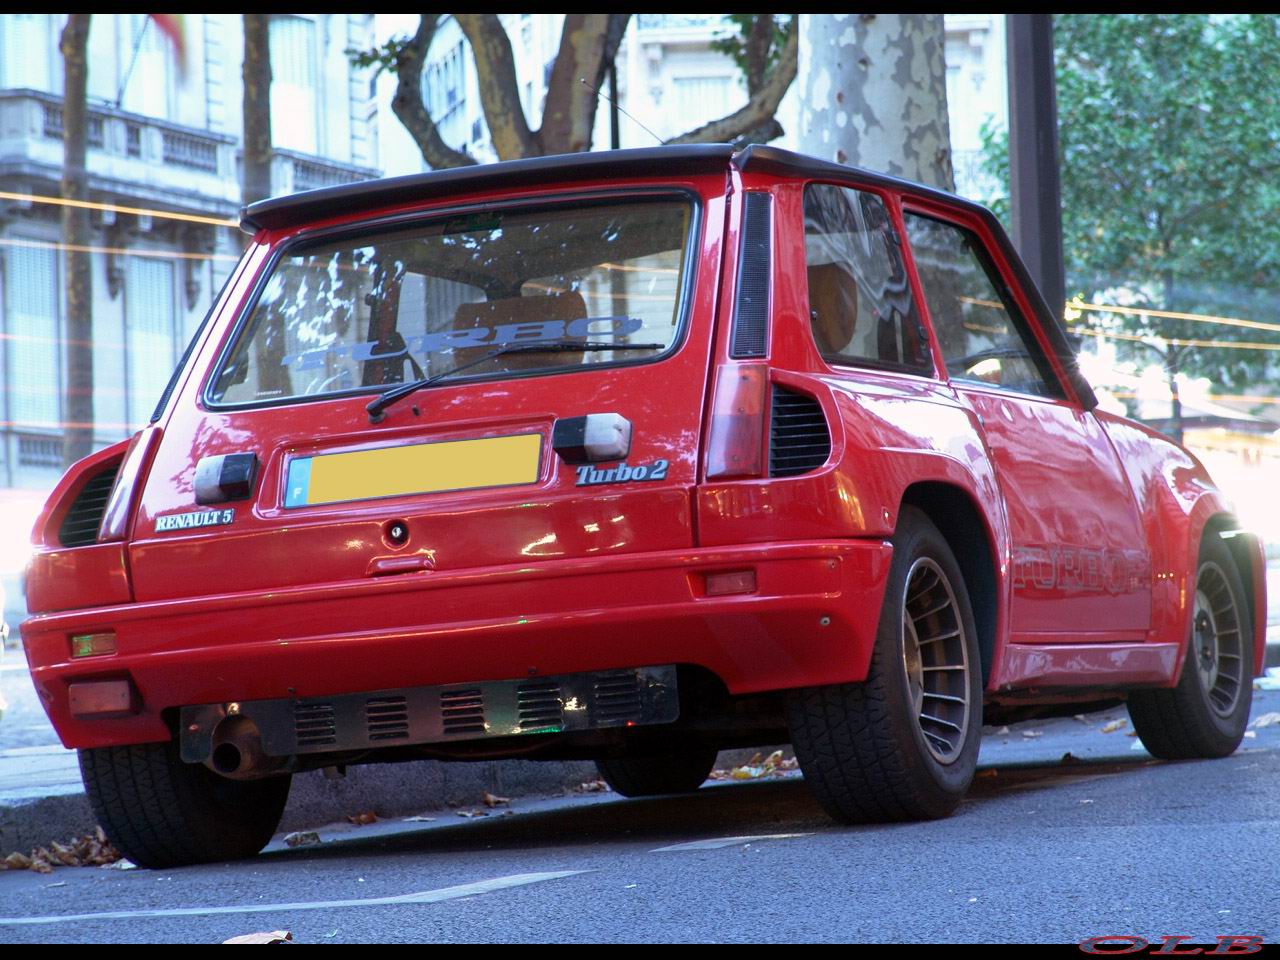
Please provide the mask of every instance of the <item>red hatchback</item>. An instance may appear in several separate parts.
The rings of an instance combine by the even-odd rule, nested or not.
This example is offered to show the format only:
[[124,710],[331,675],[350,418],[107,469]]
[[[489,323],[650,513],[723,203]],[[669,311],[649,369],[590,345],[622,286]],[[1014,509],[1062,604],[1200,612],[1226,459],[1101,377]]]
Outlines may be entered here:
[[39,519],[23,634],[36,686],[65,744],[79,749],[87,792],[111,839],[135,862],[155,866],[252,855],[272,836],[294,771],[419,758],[592,758],[617,792],[630,796],[697,789],[720,748],[792,740],[807,780],[832,815],[847,822],[941,817],[955,808],[974,775],[982,724],[1126,701],[1143,743],[1158,757],[1226,756],[1240,743],[1261,658],[1265,603],[1262,553],[1193,456],[1144,426],[1098,411],[1066,340],[990,212],[947,193],[770,148],[697,146],[545,158],[338,187],[251,205],[242,220],[255,237],[174,375],[149,427],[73,466]]

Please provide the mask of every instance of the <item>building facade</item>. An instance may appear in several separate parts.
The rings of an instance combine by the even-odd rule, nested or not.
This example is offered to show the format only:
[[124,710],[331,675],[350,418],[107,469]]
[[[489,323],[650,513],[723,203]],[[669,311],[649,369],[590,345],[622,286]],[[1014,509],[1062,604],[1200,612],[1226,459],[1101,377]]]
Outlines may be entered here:
[[[94,15],[89,23],[87,161],[90,201],[151,211],[141,215],[98,209],[91,214],[95,442],[102,446],[126,437],[147,421],[182,351],[238,258],[245,239],[234,225],[239,212],[243,34],[239,14],[185,15],[185,56],[181,57],[145,14]],[[19,580],[28,532],[41,501],[62,474],[66,318],[60,212],[56,200],[62,171],[62,60],[58,45],[66,14],[11,13],[0,15],[0,416],[0,584],[6,587],[10,623],[23,613]],[[271,26],[273,141],[272,191],[276,194],[375,177],[379,168],[376,111],[370,71],[351,67],[346,49],[372,45],[374,23],[371,13],[277,16]]]

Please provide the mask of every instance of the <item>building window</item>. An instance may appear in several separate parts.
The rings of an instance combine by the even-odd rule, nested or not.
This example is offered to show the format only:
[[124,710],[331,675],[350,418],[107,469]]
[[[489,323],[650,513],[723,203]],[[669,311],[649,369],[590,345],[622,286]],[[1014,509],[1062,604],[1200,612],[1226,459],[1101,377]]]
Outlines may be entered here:
[[713,76],[678,77],[673,79],[676,101],[674,114],[691,127],[725,116],[746,104],[747,98],[744,90],[731,75]]
[[440,59],[428,65],[424,75],[424,99],[442,137],[448,145],[457,148],[465,147],[469,130],[466,118],[466,51],[463,42],[455,45]]
[[310,154],[318,154],[318,78],[315,22],[297,16],[277,16],[270,22],[270,52],[272,73],[271,100],[272,138],[275,146]]
[[57,260],[55,250],[15,246],[7,250],[5,278],[5,331],[8,335],[8,397],[10,418],[18,429],[59,430],[61,417],[60,360],[58,324]]
[[169,262],[148,257],[129,257],[126,268],[125,311],[127,350],[127,419],[131,427],[139,427],[148,421],[171,375],[175,362],[174,265]]
[[49,17],[45,14],[19,13],[5,13],[0,19],[0,88],[29,88],[51,92],[49,53]]
[[[170,115],[170,94],[174,72],[169,43],[146,14],[121,14],[120,59],[124,86],[121,105],[124,110],[167,120]],[[93,73],[92,62],[89,73]]]

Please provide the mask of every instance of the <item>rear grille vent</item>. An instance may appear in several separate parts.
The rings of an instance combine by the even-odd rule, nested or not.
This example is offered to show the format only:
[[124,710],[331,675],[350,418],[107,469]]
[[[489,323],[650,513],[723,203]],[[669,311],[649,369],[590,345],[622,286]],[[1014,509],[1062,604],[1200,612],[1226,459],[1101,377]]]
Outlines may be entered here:
[[483,696],[479,689],[458,689],[441,692],[440,703],[443,725],[443,732],[448,735],[477,734],[484,734],[486,730]]
[[336,742],[336,723],[333,705],[329,703],[299,703],[294,706],[295,735],[298,746],[314,746],[332,744]]
[[537,730],[547,728],[559,731],[563,725],[563,704],[560,685],[554,681],[535,681],[519,684],[517,691],[518,718],[521,731]]
[[731,356],[735,358],[765,357],[766,352],[769,309],[771,259],[771,197],[768,193],[750,192],[745,195],[744,221],[742,234],[736,307],[732,330]]
[[629,721],[637,722],[641,719],[642,699],[639,687],[639,676],[633,671],[621,671],[602,675],[596,679],[594,686],[594,719],[597,724],[623,724]]
[[369,741],[385,741],[407,738],[409,733],[409,723],[406,697],[401,696],[369,699],[366,704],[366,718]]
[[828,427],[820,406],[812,397],[774,385],[772,391],[770,444],[770,477],[786,477],[802,474],[821,467],[828,459],[831,448]]
[[120,464],[114,463],[97,474],[86,483],[72,505],[59,529],[59,540],[63,547],[77,547],[95,543],[105,510]]

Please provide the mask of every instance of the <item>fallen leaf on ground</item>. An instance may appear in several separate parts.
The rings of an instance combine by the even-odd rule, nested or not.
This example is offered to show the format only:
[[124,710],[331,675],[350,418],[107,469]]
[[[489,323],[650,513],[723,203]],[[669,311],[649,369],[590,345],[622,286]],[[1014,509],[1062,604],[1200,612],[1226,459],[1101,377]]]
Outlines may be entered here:
[[1009,735],[1011,731],[1007,725],[1002,727],[997,731],[997,735]]
[[438,818],[427,816],[420,815],[416,816],[413,816],[402,818],[403,822],[431,822],[436,820]]
[[234,937],[223,941],[224,944],[277,944],[294,942],[290,931],[280,930],[251,933]]
[[1280,712],[1270,712],[1262,715],[1249,724],[1249,729],[1257,729],[1280,724]]
[[1248,730],[1242,735],[1246,738],[1256,739],[1257,735],[1256,731]]
[[1083,723],[1087,723],[1089,722],[1086,716],[1082,714],[1073,715],[1073,720]]
[[579,792],[589,793],[600,792],[611,792],[608,784],[602,779],[597,779],[579,784],[575,789]]
[[722,771],[713,771],[713,779],[729,779],[742,780],[757,779],[773,775],[777,773],[798,769],[798,761],[793,758],[784,760],[783,751],[779,749],[774,751],[767,757],[762,758],[762,754],[757,753],[744,765],[732,768],[725,777],[715,777],[714,773],[722,773]]
[[321,839],[318,833],[314,831],[297,831],[287,834],[284,838],[285,844],[290,847],[294,847],[321,844]]
[[0,862],[0,870],[26,869],[45,874],[50,873],[55,866],[100,866],[113,864],[121,860],[121,855],[108,841],[101,827],[97,827],[95,833],[68,840],[65,844],[53,841],[46,847],[34,848],[28,856],[14,851]]
[[512,803],[510,798],[498,796],[488,792],[484,792],[482,800],[486,807],[493,808],[500,805],[506,805]]
[[1127,720],[1123,719],[1118,719],[1106,724],[1101,728],[1101,732],[1105,734],[1115,732],[1127,726]]
[[998,769],[993,768],[978,771],[975,775],[975,778],[981,779],[982,778],[990,778],[998,776]]
[[473,809],[467,810],[457,810],[456,815],[460,817],[469,818],[485,817],[489,815],[487,810]]
[[1029,739],[1034,738],[1038,738],[1043,736],[1043,731],[1026,730],[1022,732],[1022,736]]
[[347,816],[346,820],[350,823],[358,826],[371,824],[377,822],[378,818],[375,812],[371,811],[364,811],[351,815]]

